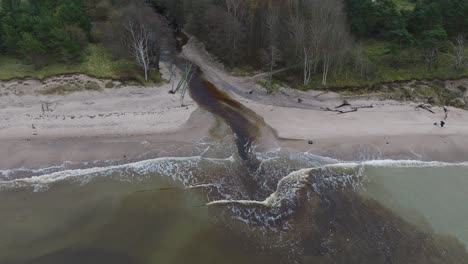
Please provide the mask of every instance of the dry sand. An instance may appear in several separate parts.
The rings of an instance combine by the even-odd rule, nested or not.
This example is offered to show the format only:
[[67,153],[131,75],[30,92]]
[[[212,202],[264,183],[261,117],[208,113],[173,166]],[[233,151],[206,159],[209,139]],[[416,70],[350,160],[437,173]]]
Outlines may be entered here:
[[[109,89],[104,87],[110,80],[101,80],[83,75],[64,75],[41,81],[35,79],[0,81],[0,168],[7,168],[56,164],[66,161],[90,161],[96,159],[118,159],[124,157],[134,157],[151,148],[153,143],[170,142],[194,142],[205,136],[211,121],[207,120],[190,97],[186,96],[181,107],[181,98],[179,94],[169,94],[173,84],[166,84],[156,87],[122,87]],[[99,91],[81,91],[63,95],[43,95],[40,91],[59,84],[78,82],[85,83],[89,81],[97,83],[103,88]],[[190,121],[191,117],[197,121]]]
[[[267,95],[265,90],[256,83],[258,76],[244,78],[232,76],[206,52],[202,44],[192,38],[183,50],[183,55],[197,64],[203,69],[206,78],[264,118],[265,122],[275,130],[282,146],[302,151],[308,151],[318,154],[347,159],[397,158],[406,159],[452,161],[468,161],[468,111],[449,107],[447,115],[442,107],[435,107],[431,109],[434,113],[418,108],[416,103],[381,100],[379,95],[371,95],[352,98],[329,92],[311,91],[306,92],[284,88],[272,95]],[[342,104],[345,99],[354,107],[373,107],[360,109],[356,112],[342,114],[323,110],[327,108],[333,109]],[[447,122],[445,127],[435,126],[441,121]],[[468,80],[459,80],[466,84]]]
[[44,95],[40,92],[59,83],[69,83],[75,80],[90,81],[102,86],[105,81],[82,75],[69,75],[46,80],[42,82],[32,79],[21,81],[0,82],[0,94],[4,91],[9,91],[8,95],[0,96],[0,139],[23,139],[33,137],[42,137],[53,138],[114,135],[149,134],[173,131],[184,125],[197,107],[188,95],[184,101],[182,107],[180,96],[169,94],[172,84],[167,84],[157,87],[124,87],[107,89],[103,87],[98,91],[86,91],[74,92],[67,95]]
[[[100,80],[82,75],[69,75],[51,78],[43,81],[33,80],[13,80],[0,82],[0,168],[43,166],[68,161],[89,161],[99,159],[137,158],[142,153],[161,146],[165,143],[183,143],[198,142],[207,135],[212,121],[211,115],[198,109],[197,105],[187,96],[184,102],[186,106],[181,107],[180,95],[170,95],[171,83],[157,87],[123,87],[108,89],[103,87],[111,81],[117,87],[123,85],[111,80]],[[345,114],[323,111],[326,107],[333,109],[344,101],[338,94],[315,91],[305,92],[284,88],[272,95],[266,95],[266,91],[255,83],[259,76],[243,78],[231,76],[204,51],[203,47],[192,39],[184,48],[183,55],[201,66],[207,79],[211,81],[261,116],[280,138],[279,144],[288,148],[347,159],[401,158],[429,160],[460,161],[468,160],[468,112],[461,109],[449,108],[446,128],[433,125],[446,117],[442,108],[433,107],[434,114],[417,108],[415,103],[404,103],[392,101],[381,101],[374,98],[360,99],[346,98],[352,106],[374,106]],[[74,82],[88,83],[95,82],[103,89],[99,91],[84,91],[63,95],[42,95],[39,91],[58,84]]]

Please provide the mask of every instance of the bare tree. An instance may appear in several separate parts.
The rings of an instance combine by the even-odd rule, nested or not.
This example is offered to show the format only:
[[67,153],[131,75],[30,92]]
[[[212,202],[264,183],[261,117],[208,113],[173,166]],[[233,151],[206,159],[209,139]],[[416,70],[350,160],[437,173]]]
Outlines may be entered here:
[[181,107],[184,107],[184,99],[189,86],[190,80],[191,80],[194,73],[193,68],[193,63],[189,64],[187,64],[181,78],[178,83],[177,87],[174,90],[174,86],[173,88],[170,92],[171,94],[175,94],[176,92],[180,90],[181,98],[180,96],[181,103]]
[[429,47],[424,49],[423,56],[427,64],[428,70],[432,71],[434,68],[434,64],[436,63],[439,53],[439,52],[438,48],[433,47]]
[[454,65],[457,70],[463,69],[465,61],[465,37],[462,33],[456,37],[456,38],[452,44],[453,46],[453,50],[454,54],[453,55],[454,61]]
[[303,65],[303,84],[306,85],[311,81],[312,75],[314,71],[315,57],[313,43],[311,38],[312,34],[312,30],[310,18],[310,14],[304,13],[310,11],[310,9],[305,9],[301,6],[299,1],[291,1],[289,31],[294,48],[295,54],[299,59]]
[[212,51],[217,54],[218,54],[219,58],[224,59],[232,64],[235,64],[242,61],[242,53],[241,44],[243,41],[242,37],[244,36],[242,24],[234,16],[227,14],[225,10],[219,7],[213,6],[206,10],[206,23],[210,25],[214,25],[207,34],[207,40],[206,45],[207,49]]
[[354,68],[355,71],[358,72],[361,78],[368,78],[369,73],[371,66],[369,61],[365,53],[364,54],[364,49],[362,45],[362,43],[359,43],[354,47],[353,52],[353,56],[352,56]]
[[241,6],[243,1],[241,0],[225,0],[228,14],[233,16],[237,18],[239,18],[238,16],[240,13]]
[[326,85],[328,76],[331,68],[337,61],[346,54],[347,48],[351,38],[346,26],[343,3],[339,0],[330,0],[326,1],[320,0],[292,0],[288,1],[290,13],[289,30],[295,51],[296,55],[303,64],[303,82],[306,86],[315,74],[319,71],[318,66],[322,65],[322,84]]
[[152,68],[159,69],[160,51],[160,41],[161,21],[154,11],[142,1],[132,1],[114,14],[104,27],[104,37],[103,42],[116,56],[120,57],[127,56],[135,61],[139,68],[143,70],[145,82],[149,80],[149,73]]
[[312,32],[315,45],[315,53],[320,53],[319,61],[322,63],[322,84],[326,85],[331,67],[347,54],[351,37],[347,29],[343,4],[341,1],[331,0],[328,1],[312,0],[313,15]]
[[279,12],[278,7],[272,5],[269,9],[269,13],[267,19],[267,23],[269,39],[269,45],[267,49],[268,51],[268,65],[270,74],[269,75],[269,79],[270,87],[272,87],[273,75],[273,71],[277,64],[281,59],[281,52],[279,48]]
[[150,35],[148,30],[144,24],[136,24],[133,20],[129,19],[125,28],[128,31],[129,37],[126,41],[127,46],[130,52],[133,56],[136,62],[144,71],[145,81],[148,81],[148,73],[150,65]]
[[187,64],[182,74],[181,78],[178,82],[177,86],[176,87],[172,86],[170,93],[173,94],[177,93],[180,89],[184,90],[188,84],[193,74],[192,67],[193,69],[193,64],[191,63],[192,64]]

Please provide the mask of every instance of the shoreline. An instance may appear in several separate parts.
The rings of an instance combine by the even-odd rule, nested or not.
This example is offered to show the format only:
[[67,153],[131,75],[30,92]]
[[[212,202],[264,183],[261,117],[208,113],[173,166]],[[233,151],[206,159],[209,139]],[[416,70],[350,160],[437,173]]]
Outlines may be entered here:
[[294,140],[282,139],[280,144],[284,147],[296,151],[302,151],[321,156],[329,157],[344,161],[383,160],[383,159],[402,160],[416,160],[429,162],[434,161],[453,163],[466,162],[468,155],[468,138],[465,136],[456,136],[410,135],[396,135],[394,136],[356,137],[341,138],[340,141],[332,138],[315,140],[313,145],[308,144],[306,140]]
[[[97,160],[114,160],[136,159],[144,152],[179,144],[192,144],[208,139],[215,122],[211,114],[199,108],[191,98],[187,95],[181,108],[180,95],[172,95],[168,93],[172,86],[170,82],[159,87],[128,87],[105,89],[98,91],[81,91],[65,95],[44,95],[37,92],[48,84],[27,79],[0,83],[0,90],[16,91],[0,98],[0,169],[9,169],[21,167],[35,167],[60,164],[66,161],[79,162]],[[291,151],[312,153],[349,161],[355,160],[383,158],[454,162],[466,161],[468,156],[468,111],[449,107],[447,120],[445,120],[445,111],[439,107],[430,108],[434,113],[418,108],[416,103],[378,100],[374,98],[348,100],[351,107],[365,107],[355,112],[341,114],[323,109],[334,109],[343,103],[344,98],[338,94],[315,91],[304,92],[285,88],[270,96],[250,77],[243,78],[231,76],[212,60],[205,51],[191,41],[183,49],[182,55],[202,66],[204,77],[261,117],[276,135],[276,144]],[[73,80],[93,81],[92,77],[68,75]],[[447,125],[443,128],[432,124],[444,119]],[[169,79],[166,64],[162,69],[163,79]],[[49,110],[44,111],[44,102],[50,103]],[[65,81],[49,78],[56,84]]]
[[107,135],[69,136],[55,137],[51,135],[31,138],[13,138],[0,140],[0,169],[11,169],[22,168],[35,169],[52,166],[58,166],[67,162],[78,163],[109,160],[116,161],[128,161],[142,159],[146,156],[151,156],[151,152],[168,152],[172,149],[176,149],[181,146],[203,142],[209,133],[209,129],[213,123],[210,114],[198,109],[191,115],[189,120],[178,128],[174,130],[150,134],[141,133],[137,134],[117,135],[119,134]]
[[[468,156],[468,126],[462,125],[458,134],[455,126],[451,126],[451,120],[446,128],[437,127],[426,123],[412,133],[399,131],[391,133],[381,133],[385,126],[381,124],[363,133],[369,127],[359,126],[361,130],[349,125],[360,123],[355,119],[372,120],[362,112],[341,115],[314,110],[278,107],[247,102],[242,103],[257,113],[278,135],[277,143],[283,148],[296,152],[307,152],[318,155],[349,161],[368,159],[406,159],[428,161],[463,162]],[[99,123],[79,129],[52,128],[46,133],[47,129],[35,136],[31,135],[32,128],[9,128],[13,132],[6,133],[6,129],[0,129],[0,169],[10,169],[23,167],[35,168],[59,165],[65,162],[87,162],[95,160],[115,160],[120,161],[139,159],[142,154],[155,149],[165,149],[173,145],[193,144],[207,139],[214,124],[214,119],[211,114],[195,107],[184,111],[184,115],[172,123],[172,127],[133,126],[143,121],[132,121],[126,124],[134,127],[134,134],[115,129],[109,130],[107,126],[97,127]],[[452,110],[463,118],[468,117],[463,110]],[[428,118],[425,112],[417,112],[416,118]],[[116,126],[129,120],[124,115]],[[326,122],[318,120],[327,116],[333,117]],[[395,118],[399,119],[402,113],[396,113]],[[371,111],[367,115],[376,114]],[[346,129],[355,129],[351,132]],[[309,144],[310,139],[314,144]]]
[[468,160],[468,111],[454,108],[448,108],[448,116],[445,128],[433,124],[444,119],[445,111],[441,108],[433,108],[434,114],[421,110],[415,110],[416,103],[381,102],[369,101],[355,102],[357,104],[374,103],[374,108],[343,114],[313,110],[266,106],[248,102],[246,105],[264,118],[265,122],[270,125],[286,148],[303,151],[313,150],[314,154],[328,156],[342,160],[379,159],[383,158],[396,159],[406,159],[428,161],[463,162]]
[[[69,137],[49,139],[45,137],[28,140],[20,139],[0,140],[0,169],[8,170],[20,168],[35,169],[61,165],[68,162],[77,163],[111,160],[124,163],[154,158],[151,153],[168,153],[184,146],[207,142],[210,128],[213,124],[213,119],[206,113],[197,113],[196,124],[188,125],[175,132],[143,135],[128,135]],[[451,136],[423,135],[396,135],[394,136],[381,136],[367,137],[363,136],[340,138],[318,138],[310,145],[307,140],[288,139],[280,138],[276,143],[283,149],[293,152],[301,152],[346,161],[382,160],[386,159],[399,160],[405,160],[436,161],[452,163],[465,162],[468,155],[468,137],[455,135]]]
[[[55,138],[52,144],[48,138],[39,138],[28,141],[19,139],[0,142],[0,156],[5,157],[0,160],[0,169],[11,169],[22,168],[35,169],[52,166],[58,166],[68,162],[76,163],[108,160],[119,161],[126,161],[145,160],[145,155],[151,152],[172,149],[182,146],[202,142],[208,132],[206,128],[187,128],[191,133],[184,130],[174,133],[146,135],[106,136],[95,136],[68,138]],[[457,136],[400,135],[389,137],[364,137],[344,138],[339,141],[332,139],[317,139],[312,146],[306,140],[279,139],[278,144],[284,149],[294,152],[306,152],[310,154],[332,158],[344,161],[383,160],[381,159],[404,160],[437,161],[450,163],[465,162],[468,155],[468,148],[464,147],[468,142],[468,138]],[[426,145],[429,141],[432,145]]]

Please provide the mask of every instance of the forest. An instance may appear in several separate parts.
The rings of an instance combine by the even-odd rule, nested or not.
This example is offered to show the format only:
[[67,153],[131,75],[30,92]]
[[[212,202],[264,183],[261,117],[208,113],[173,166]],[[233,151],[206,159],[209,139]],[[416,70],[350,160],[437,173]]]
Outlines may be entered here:
[[214,54],[222,61],[233,68],[247,65],[256,68],[274,69],[284,67],[291,67],[296,69],[288,72],[287,77],[296,74],[295,80],[301,79],[303,86],[308,86],[314,78],[319,79],[322,85],[327,85],[328,76],[333,73],[337,79],[346,75],[359,76],[364,80],[373,79],[381,61],[372,63],[368,55],[373,47],[366,47],[365,44],[374,41],[381,45],[380,56],[385,58],[384,65],[397,69],[409,64],[416,64],[420,70],[429,72],[438,71],[441,54],[451,57],[447,71],[463,71],[465,64],[465,40],[468,33],[468,2],[464,0],[417,0],[413,1],[379,0],[291,0],[287,1],[203,0],[153,0],[154,4],[163,10],[179,24],[192,34],[203,40],[208,50]]
[[[3,55],[16,57],[33,64],[37,69],[54,62],[73,63],[83,60],[85,48],[89,44],[105,48],[112,53],[114,58],[127,58],[145,72],[145,80],[148,70],[158,68],[160,39],[164,37],[159,32],[158,20],[154,18],[154,9],[171,20],[173,24],[201,40],[209,51],[236,74],[247,74],[258,70],[269,71],[284,69],[284,73],[277,76],[278,80],[289,82],[301,88],[332,85],[361,83],[423,77],[445,77],[466,74],[466,38],[468,34],[468,2],[464,0],[271,0],[140,0],[2,0],[0,12],[0,51]],[[139,56],[131,40],[134,32],[147,36],[145,42],[146,56]]]
[[[7,64],[14,65],[22,70],[25,63],[32,65],[34,69],[26,73],[40,72],[43,68],[51,68],[44,75],[66,73],[70,68],[74,71],[79,72],[83,71],[94,76],[137,79],[147,81],[152,78],[158,79],[159,52],[159,42],[162,38],[159,34],[160,22],[154,10],[146,3],[141,1],[45,0],[1,0],[0,17],[0,54]],[[21,63],[11,62],[10,58],[18,59]],[[0,58],[0,70],[2,63]]]

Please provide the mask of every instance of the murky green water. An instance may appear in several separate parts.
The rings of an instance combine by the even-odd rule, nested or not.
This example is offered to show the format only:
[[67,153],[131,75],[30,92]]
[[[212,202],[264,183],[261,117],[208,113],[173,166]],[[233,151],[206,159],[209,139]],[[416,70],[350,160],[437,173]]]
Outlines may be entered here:
[[369,180],[365,193],[380,202],[408,220],[420,226],[424,226],[440,233],[450,234],[458,238],[468,247],[468,167],[463,166],[447,167],[411,168],[387,168],[377,167],[368,169],[367,173]]
[[[0,182],[0,239],[0,263],[45,263],[49,264],[70,263],[123,263],[272,263],[276,258],[271,255],[258,252],[252,241],[233,229],[227,228],[225,223],[213,216],[206,204],[210,196],[220,196],[212,190],[201,191],[197,188],[189,189],[184,187],[200,185],[203,190],[202,181],[212,179],[214,184],[227,181],[220,177],[238,173],[238,165],[229,158],[219,159],[188,157],[189,158],[157,159],[132,165],[94,170],[59,172],[42,175],[35,179],[31,178]],[[213,150],[211,154],[219,154],[219,150]]]
[[[58,167],[45,170],[22,169],[17,171],[0,170],[0,264],[245,264],[278,263],[353,264],[406,263],[417,264],[468,264],[468,204],[468,164],[448,164],[402,161],[385,161],[343,164],[339,161],[304,153],[289,153],[279,149],[255,151],[256,137],[260,136],[261,127],[254,113],[208,83],[197,73],[190,83],[192,96],[202,107],[223,119],[237,136],[209,144],[183,147],[181,151],[126,164],[109,164],[103,163]],[[184,65],[185,61],[177,59],[176,64]]]
[[48,264],[77,263],[105,264],[202,263],[466,263],[468,239],[468,207],[465,201],[468,197],[468,168],[465,163],[458,166],[448,164],[400,161],[385,161],[344,164],[304,153],[286,153],[278,150],[267,153],[256,153],[262,167],[251,175],[259,188],[254,197],[241,179],[246,172],[242,160],[234,155],[236,151],[222,143],[199,151],[203,155],[180,158],[159,158],[138,162],[92,169],[49,172],[35,178],[7,179],[4,170],[0,187],[0,263]]

